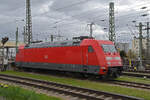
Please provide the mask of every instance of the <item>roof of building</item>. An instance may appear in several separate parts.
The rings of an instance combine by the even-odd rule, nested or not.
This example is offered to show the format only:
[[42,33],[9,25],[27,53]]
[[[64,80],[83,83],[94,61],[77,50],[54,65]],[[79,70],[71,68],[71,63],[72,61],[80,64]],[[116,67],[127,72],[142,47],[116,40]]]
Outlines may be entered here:
[[[6,48],[15,48],[16,46],[16,42],[14,41],[9,41],[3,46]],[[23,45],[25,44],[22,42],[18,42],[18,46]],[[2,47],[2,43],[0,41],[0,49]]]

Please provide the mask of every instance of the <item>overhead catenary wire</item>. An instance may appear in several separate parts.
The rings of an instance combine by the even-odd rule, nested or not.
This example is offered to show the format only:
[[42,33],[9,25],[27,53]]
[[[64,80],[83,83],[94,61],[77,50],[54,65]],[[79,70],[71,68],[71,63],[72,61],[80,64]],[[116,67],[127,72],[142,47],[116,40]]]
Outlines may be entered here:
[[[62,19],[64,20],[60,22],[65,22],[67,25],[68,23],[69,25],[68,21],[64,21],[68,19],[68,18],[66,19]],[[72,22],[70,24],[72,23],[72,24],[77,22]],[[65,25],[63,23],[61,24]],[[130,7],[129,9],[131,9]],[[56,24],[58,24],[57,22]],[[77,16],[77,15],[76,14],[76,16]],[[127,16],[128,16],[128,15],[127,14]],[[98,17],[99,17],[99,16],[98,15]],[[59,24],[60,24],[60,23],[59,22]]]
[[86,3],[89,1],[92,1],[90,0],[85,0],[81,1],[74,3],[71,4],[66,6],[55,9],[54,10],[56,11],[68,8],[81,4]]
[[[72,6],[73,6],[84,3],[84,2],[89,1],[91,0],[84,0],[86,1],[82,1],[75,3],[74,3],[70,5],[68,5],[64,7],[66,10],[67,6],[68,8]],[[72,16],[72,17],[77,16],[79,16],[81,13],[80,14]],[[60,9],[60,8],[55,9],[58,10]],[[139,7],[141,4],[138,4]],[[129,7],[130,10],[132,7]],[[145,4],[144,2],[142,5]],[[63,9],[62,6],[61,9],[62,9]],[[66,20],[68,19],[67,17]],[[61,19],[64,20],[66,19]],[[97,17],[99,17],[98,15]],[[50,17],[50,16],[49,15],[49,17]],[[53,16],[53,18],[54,18],[54,17]]]
[[[71,8],[71,7],[75,6],[86,3],[90,1],[93,1],[91,0],[83,0],[85,1],[81,1],[70,4],[71,5],[66,5],[66,6],[54,9],[52,10],[57,11],[62,10],[67,8]],[[41,14],[40,15],[44,15],[48,13],[47,11],[45,14],[45,12]],[[38,15],[33,16],[35,17],[38,16]],[[52,17],[52,18],[54,17],[50,16],[48,17]]]
[[[140,13],[144,13],[150,10],[149,8],[148,10],[143,12],[144,11],[140,12],[137,12],[133,14],[134,13],[131,13],[119,16],[119,18],[117,18],[116,22],[120,22],[121,19],[122,21],[122,17],[125,17],[127,19],[131,18],[132,20],[132,18],[137,17],[136,20],[143,14]],[[98,24],[100,24],[98,22],[102,20],[95,20],[94,22]],[[127,22],[129,22],[128,20]],[[135,16],[135,14],[136,14],[136,15]],[[132,16],[133,17],[131,17],[131,16]],[[133,20],[134,20],[135,19],[133,19]]]
[[[70,23],[69,24],[72,24],[72,22]],[[66,23],[67,25],[68,23],[69,22]],[[63,20],[64,22],[64,19]],[[73,22],[73,23],[74,23],[75,22]],[[63,25],[64,25],[64,24],[63,23]]]
[[[67,22],[67,24],[68,24],[68,23]],[[71,23],[70,22],[70,24],[71,24]]]
[[[55,22],[55,25],[57,23],[58,24],[59,22],[62,22],[69,18],[62,19],[59,21],[58,22]],[[99,15],[97,16],[96,16],[97,19],[98,17],[103,17],[101,16],[102,14]],[[79,16],[80,14],[72,16],[74,17],[74,16]],[[106,16],[103,14],[103,16]],[[85,16],[82,16],[80,18]],[[129,8],[130,10],[131,8]],[[96,20],[93,20],[96,21]],[[122,17],[123,15],[121,17]],[[128,16],[126,15],[126,16]],[[96,19],[94,18],[94,19]],[[119,17],[120,17],[120,16]],[[91,18],[92,19],[92,18]]]
[[[70,18],[66,17],[68,18],[63,18],[58,21],[56,21],[53,23],[52,24],[52,25],[58,23],[56,24],[63,22],[67,20],[68,22],[68,19],[79,16],[81,16],[77,18],[81,18],[92,14],[86,14],[82,16],[79,15],[81,15],[88,12],[89,11],[91,11],[95,9],[91,9],[87,11],[76,15],[70,16],[68,17]],[[103,15],[104,17],[104,14],[100,14]],[[98,9],[97,7],[96,9]],[[99,14],[99,16],[100,16],[100,15]],[[101,17],[102,17],[102,16],[101,15]]]
[[[63,6],[65,7],[61,9],[67,9],[67,7],[70,8],[72,4],[69,6],[70,5]],[[102,14],[98,16],[97,17],[97,18],[102,18],[103,19],[104,18],[100,17]],[[146,3],[142,3],[142,5],[145,5],[147,2],[147,6],[148,5],[147,1]],[[75,4],[75,2],[73,6],[74,6],[79,5],[76,3],[76,5]],[[77,15],[75,16],[80,16],[81,13]],[[64,22],[67,24],[68,24],[70,23],[68,22]],[[72,24],[77,23],[75,22],[71,23],[70,24]],[[59,9],[62,10],[59,8],[57,8],[59,12]],[[140,6],[141,6],[141,4],[137,5]],[[132,9],[130,6],[129,9]],[[81,4],[83,3],[85,2],[81,2]],[[97,19],[95,17],[93,19]],[[63,20],[66,21],[68,19]],[[62,23],[63,25],[65,24],[63,23]],[[86,1],[87,0],[85,0],[85,1]],[[79,3],[79,2],[78,1],[78,3]],[[127,16],[128,16],[128,15],[127,14]],[[132,16],[132,15],[131,14],[131,16]],[[83,15],[83,17],[84,17],[84,16]],[[103,15],[103,17],[104,17],[104,16]],[[134,16],[133,15],[133,17],[134,17]],[[96,21],[97,21],[98,20],[96,20]],[[100,19],[100,20],[101,20],[101,19]]]

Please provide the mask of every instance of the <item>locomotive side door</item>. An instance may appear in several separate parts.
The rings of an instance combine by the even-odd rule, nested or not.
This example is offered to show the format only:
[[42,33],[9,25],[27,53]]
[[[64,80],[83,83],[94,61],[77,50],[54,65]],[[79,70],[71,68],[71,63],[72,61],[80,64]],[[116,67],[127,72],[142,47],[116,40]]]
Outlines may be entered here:
[[85,45],[82,49],[82,68],[83,72],[87,72],[88,70],[88,47],[86,46]]
[[86,46],[85,49],[84,47],[82,51],[83,55],[83,71],[87,73],[91,73],[91,71],[93,71],[92,65],[93,66],[94,65],[98,65],[96,54],[94,51],[93,47],[91,46]]

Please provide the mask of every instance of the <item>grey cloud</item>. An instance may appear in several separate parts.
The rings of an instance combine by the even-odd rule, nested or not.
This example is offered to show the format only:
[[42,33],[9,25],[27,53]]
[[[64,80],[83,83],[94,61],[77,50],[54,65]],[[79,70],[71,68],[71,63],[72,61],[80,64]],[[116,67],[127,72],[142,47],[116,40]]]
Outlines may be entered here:
[[[114,1],[115,1],[115,5],[124,7],[124,5],[133,6],[133,1],[141,2],[139,1],[141,0],[132,0],[134,1],[129,0],[123,1],[125,0],[119,0],[121,1],[115,0],[89,0],[88,2],[84,2],[87,0],[35,0],[31,0],[32,6],[33,31],[34,39],[40,38],[44,39],[47,37],[51,34],[60,34],[65,36],[68,37],[83,35],[88,35],[89,31],[87,27],[87,23],[94,22],[98,25],[97,29],[105,32],[107,32],[101,36],[104,38],[106,38],[105,34],[109,32],[103,30],[104,26],[108,28],[109,17],[108,16],[109,7],[108,9],[109,2]],[[0,18],[1,22],[0,23],[0,33],[4,35],[0,35],[0,38],[5,35],[10,35],[12,38],[16,37],[11,35],[15,33],[16,26],[15,19],[25,19],[25,0],[1,0],[0,3],[0,13],[1,11]],[[122,11],[116,14],[116,26],[118,31],[118,26],[120,32],[116,31],[118,32],[118,34],[123,31],[129,32],[130,31],[126,28],[126,24],[130,21],[134,19],[135,19],[138,14],[135,13],[139,12],[140,14],[140,12],[133,9],[132,10],[132,11],[125,12],[127,15],[131,13],[134,16],[121,16],[124,15],[124,11]],[[18,22],[19,26],[20,34],[20,38],[22,38],[22,33],[23,27],[25,23],[23,22]],[[46,7],[46,10],[42,12],[39,10],[44,9],[42,5],[46,5],[51,1],[53,1],[52,5],[48,5],[48,10]],[[76,5],[68,7],[66,6],[79,2],[82,1],[83,3]],[[100,37],[101,33],[99,35],[96,34],[97,37]],[[104,23],[100,20],[102,20],[105,19]],[[93,7],[98,6],[98,9]],[[53,27],[57,27],[57,29],[55,28],[50,28]],[[59,8],[63,8],[64,9],[59,9]],[[59,22],[60,23],[55,23],[55,22]],[[3,33],[7,33],[8,34],[3,34]]]

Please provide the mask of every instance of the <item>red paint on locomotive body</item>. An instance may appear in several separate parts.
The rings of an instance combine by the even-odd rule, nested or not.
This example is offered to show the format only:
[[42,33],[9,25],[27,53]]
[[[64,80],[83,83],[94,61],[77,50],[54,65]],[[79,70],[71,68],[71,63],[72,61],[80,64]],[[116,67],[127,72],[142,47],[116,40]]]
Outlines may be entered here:
[[[108,73],[109,68],[113,68],[122,69],[122,65],[120,57],[116,50],[115,51],[114,45],[111,41],[103,40],[88,39],[84,39],[78,46],[64,46],[52,47],[32,48],[28,48],[22,47],[24,46],[19,47],[19,51],[16,55],[16,63],[41,63],[48,64],[73,65],[73,69],[74,67],[74,65],[79,65],[81,66],[79,70],[81,70],[85,67],[86,68],[87,66],[87,69],[82,72],[88,73],[88,68],[90,75],[93,71],[94,72],[92,68],[94,66],[98,66],[98,72],[99,75],[104,75]],[[64,69],[63,69],[64,71],[66,70]],[[70,68],[69,71],[71,71]],[[112,52],[111,50],[112,47]],[[93,69],[96,70],[97,70],[97,69]],[[89,71],[92,70],[91,72]],[[65,66],[64,68],[66,68]],[[42,66],[41,67],[42,69]],[[96,74],[96,71],[95,72]]]

